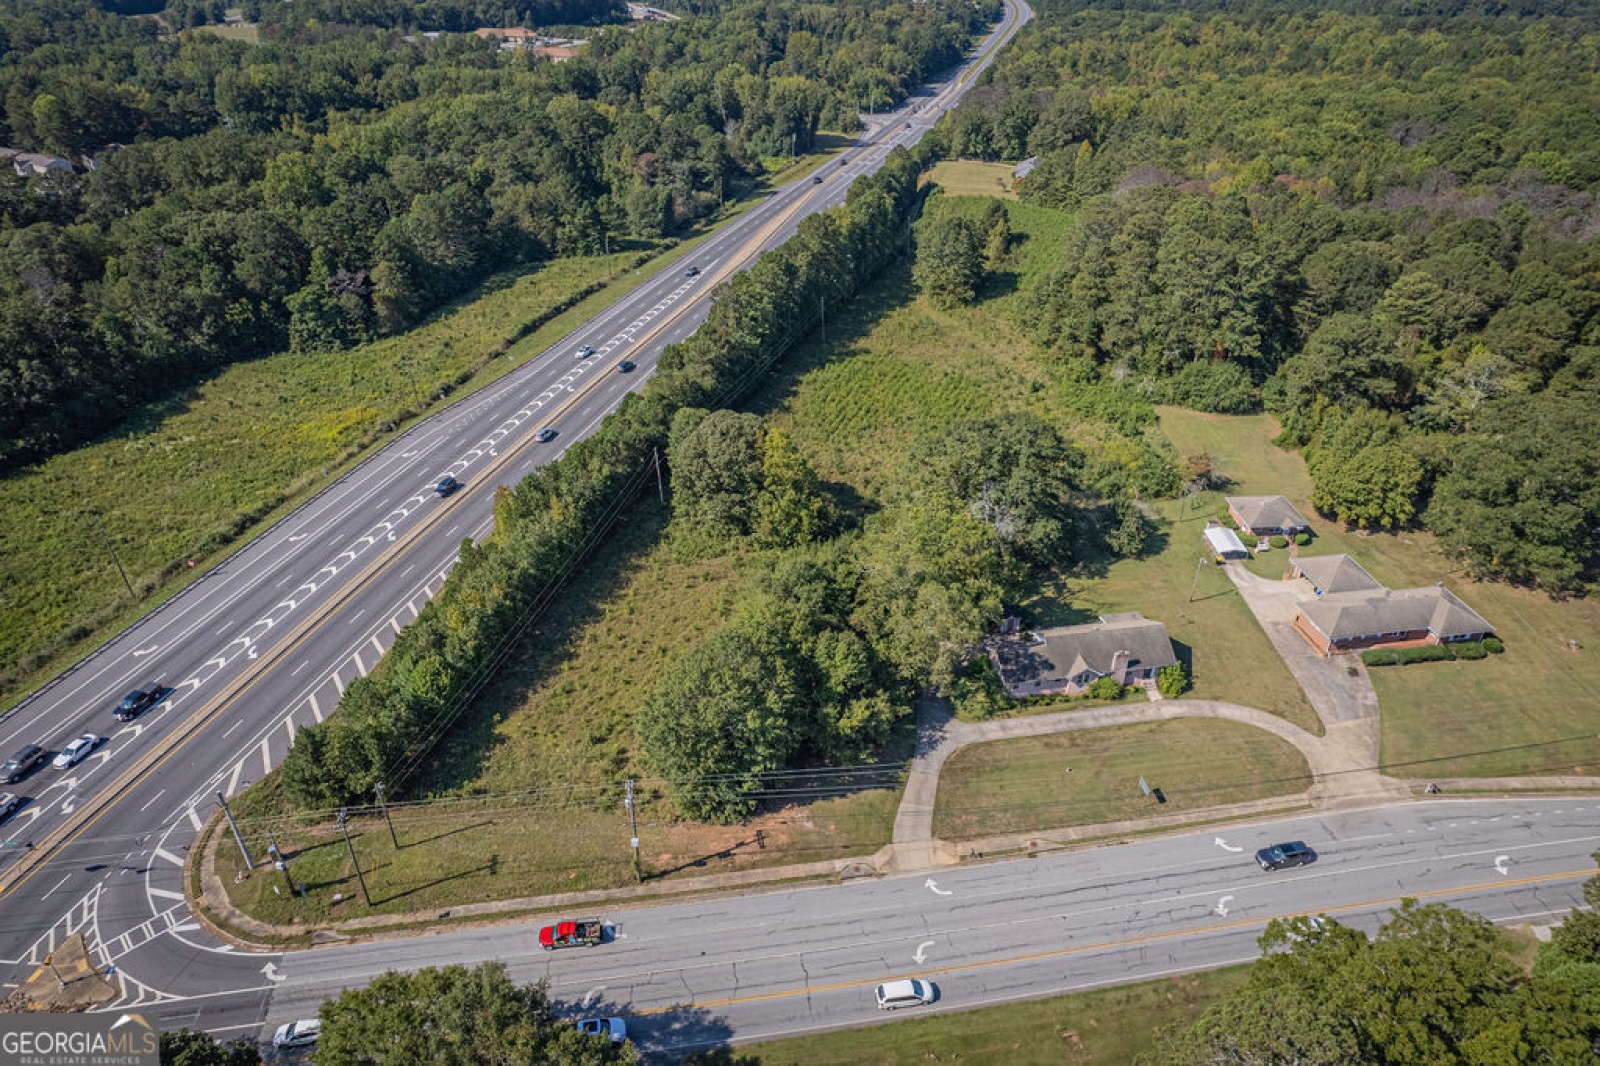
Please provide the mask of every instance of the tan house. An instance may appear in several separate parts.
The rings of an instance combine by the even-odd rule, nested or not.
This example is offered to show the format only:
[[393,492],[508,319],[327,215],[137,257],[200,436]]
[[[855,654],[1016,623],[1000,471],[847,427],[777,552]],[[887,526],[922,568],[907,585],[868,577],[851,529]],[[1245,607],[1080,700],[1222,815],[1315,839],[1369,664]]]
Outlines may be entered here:
[[1432,644],[1479,640],[1494,633],[1490,624],[1443,586],[1393,590],[1381,587],[1343,592],[1329,592],[1299,602],[1293,624],[1295,629],[1324,655],[1375,647]]
[[1051,694],[1077,695],[1101,677],[1114,677],[1121,685],[1155,677],[1161,668],[1178,662],[1163,624],[1133,612],[1106,615],[1097,623],[1024,633],[1020,638],[993,641],[987,649],[1011,698]]
[[1241,529],[1261,538],[1276,535],[1291,537],[1300,532],[1310,530],[1309,522],[1282,496],[1226,497],[1229,512]]

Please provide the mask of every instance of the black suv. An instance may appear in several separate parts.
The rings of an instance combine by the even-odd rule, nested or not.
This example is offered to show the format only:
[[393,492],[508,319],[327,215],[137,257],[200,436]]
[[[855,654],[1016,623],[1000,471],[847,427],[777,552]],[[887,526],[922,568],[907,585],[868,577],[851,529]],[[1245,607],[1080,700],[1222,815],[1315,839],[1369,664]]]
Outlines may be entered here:
[[0,783],[10,784],[19,781],[45,762],[47,755],[46,751],[38,745],[28,744],[17,751],[0,769]]
[[162,690],[158,684],[152,682],[150,690],[135,690],[127,694],[114,709],[114,716],[117,721],[129,721],[137,718],[140,714],[158,701]]
[[1309,864],[1315,861],[1317,857],[1316,852],[1303,842],[1292,841],[1262,849],[1256,853],[1256,860],[1263,870],[1272,871]]

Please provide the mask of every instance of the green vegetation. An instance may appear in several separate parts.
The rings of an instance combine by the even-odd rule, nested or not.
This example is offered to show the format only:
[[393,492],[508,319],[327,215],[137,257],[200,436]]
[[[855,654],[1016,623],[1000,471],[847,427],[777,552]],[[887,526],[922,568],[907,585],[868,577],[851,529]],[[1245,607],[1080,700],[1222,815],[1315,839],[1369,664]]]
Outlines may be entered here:
[[730,1057],[721,1052],[698,1055],[688,1061],[699,1066],[730,1062],[743,1066],[901,1066],[932,1062],[1004,1062],[1018,1066],[1121,1066],[1151,1059],[1165,1034],[1180,1031],[1212,1005],[1232,994],[1247,979],[1249,967],[1237,967],[956,1013],[913,1018],[832,1033],[740,1046]]
[[1594,8],[1538,6],[1541,14],[1485,15],[1481,4],[1355,4],[1314,14],[1234,0],[1195,4],[1148,0],[1115,8],[1061,0],[990,69],[989,82],[940,127],[951,153],[982,159],[1041,158],[1021,189],[1022,199],[1077,212],[1060,267],[1028,287],[1025,327],[1066,373],[1200,410],[1237,414],[1266,407],[1283,417],[1283,442],[1306,450],[1315,489],[1307,497],[1324,515],[1365,528],[1428,527],[1475,575],[1577,593],[1600,576],[1600,377],[1598,241],[1580,224],[1600,183],[1600,92],[1593,74]]
[[607,1035],[581,1034],[571,1020],[558,1015],[542,983],[518,987],[510,981],[503,962],[487,962],[471,969],[460,966],[428,967],[413,973],[385,972],[363,988],[348,989],[320,1007],[321,1033],[314,1055],[322,1066],[405,1066],[416,1062],[443,1066],[480,1066],[485,1063],[546,1062],[585,1066],[635,1063],[635,1050],[630,1043],[612,1044]]
[[[1206,719],[1178,719],[1157,723],[1145,723],[969,745],[948,759],[941,774],[934,818],[934,837],[953,841],[1079,825],[1091,825],[1177,811],[1190,812],[1218,805],[1303,792],[1310,784],[1310,771],[1303,757],[1290,744],[1258,729],[1230,721]],[[1139,789],[1140,777],[1163,792],[1168,802],[1160,807]]]
[[251,1040],[241,1038],[224,1045],[205,1032],[185,1028],[175,1031],[162,1030],[159,1037],[159,1061],[165,1066],[258,1066],[262,1062],[259,1046]]
[[[121,17],[94,0],[17,0],[0,11],[0,144],[57,155],[64,164],[26,178],[7,166],[0,178],[0,468],[8,472],[125,424],[142,404],[166,399],[223,367],[278,350],[322,353],[409,328],[496,272],[566,256],[602,254],[622,238],[653,240],[681,234],[763,187],[769,157],[813,152],[821,127],[854,133],[858,106],[889,104],[958,59],[970,36],[999,14],[998,1],[831,6],[742,2],[591,37],[578,56],[558,64],[465,32],[509,18],[601,23],[627,18],[617,0],[532,0],[512,7],[474,2],[250,3],[258,44],[207,33],[169,33],[158,19]],[[220,4],[181,0],[166,16],[179,26],[219,21]]]
[[925,182],[938,185],[948,196],[956,197],[993,198],[1015,202],[1017,195],[1013,190],[1012,165],[964,160],[943,160],[933,166],[926,175]]

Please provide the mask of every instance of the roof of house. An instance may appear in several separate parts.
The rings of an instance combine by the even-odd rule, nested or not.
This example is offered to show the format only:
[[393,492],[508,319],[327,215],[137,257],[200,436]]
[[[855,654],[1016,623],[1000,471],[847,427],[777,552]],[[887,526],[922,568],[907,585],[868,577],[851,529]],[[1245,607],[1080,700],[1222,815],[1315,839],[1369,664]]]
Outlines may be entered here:
[[1040,157],[1036,156],[1022,160],[1014,168],[1013,174],[1014,178],[1019,180],[1024,179],[1036,168],[1040,161]]
[[1307,578],[1323,595],[1382,588],[1381,584],[1352,558],[1345,553],[1327,556],[1299,557],[1295,563],[1296,572]]
[[1160,668],[1177,662],[1164,625],[1134,613],[1108,616],[1099,623],[1044,630],[1034,633],[1036,641],[1014,640],[999,641],[992,645],[1003,681],[1010,687],[1041,681],[1062,681],[1089,671],[1102,677],[1110,672],[1117,652],[1128,652],[1129,666],[1141,668]]
[[1390,591],[1382,588],[1326,594],[1298,603],[1299,611],[1320,631],[1333,641],[1426,630],[1440,639],[1459,638],[1493,632],[1490,624],[1441,585]]
[[1204,531],[1204,536],[1215,552],[1219,554],[1240,553],[1248,555],[1248,551],[1243,543],[1234,531],[1218,525],[1207,527]]
[[1285,528],[1309,526],[1308,522],[1289,502],[1284,496],[1226,497],[1226,503],[1248,528]]

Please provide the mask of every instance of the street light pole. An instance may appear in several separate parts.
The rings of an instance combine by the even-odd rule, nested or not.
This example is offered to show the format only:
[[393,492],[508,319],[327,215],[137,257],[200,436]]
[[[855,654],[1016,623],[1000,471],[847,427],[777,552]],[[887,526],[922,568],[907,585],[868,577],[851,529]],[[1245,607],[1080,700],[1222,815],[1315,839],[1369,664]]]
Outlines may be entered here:
[[642,872],[639,856],[639,839],[637,830],[636,811],[634,800],[634,783],[631,778],[626,781],[625,805],[629,813],[630,819],[632,862],[634,872],[637,880],[642,883]]
[[126,586],[131,598],[137,598],[130,581],[122,565],[98,511],[91,510],[87,512],[92,516],[119,573]]
[[385,800],[385,784],[379,781],[375,786],[376,795],[391,836],[392,843],[396,851],[401,850],[397,837]]

